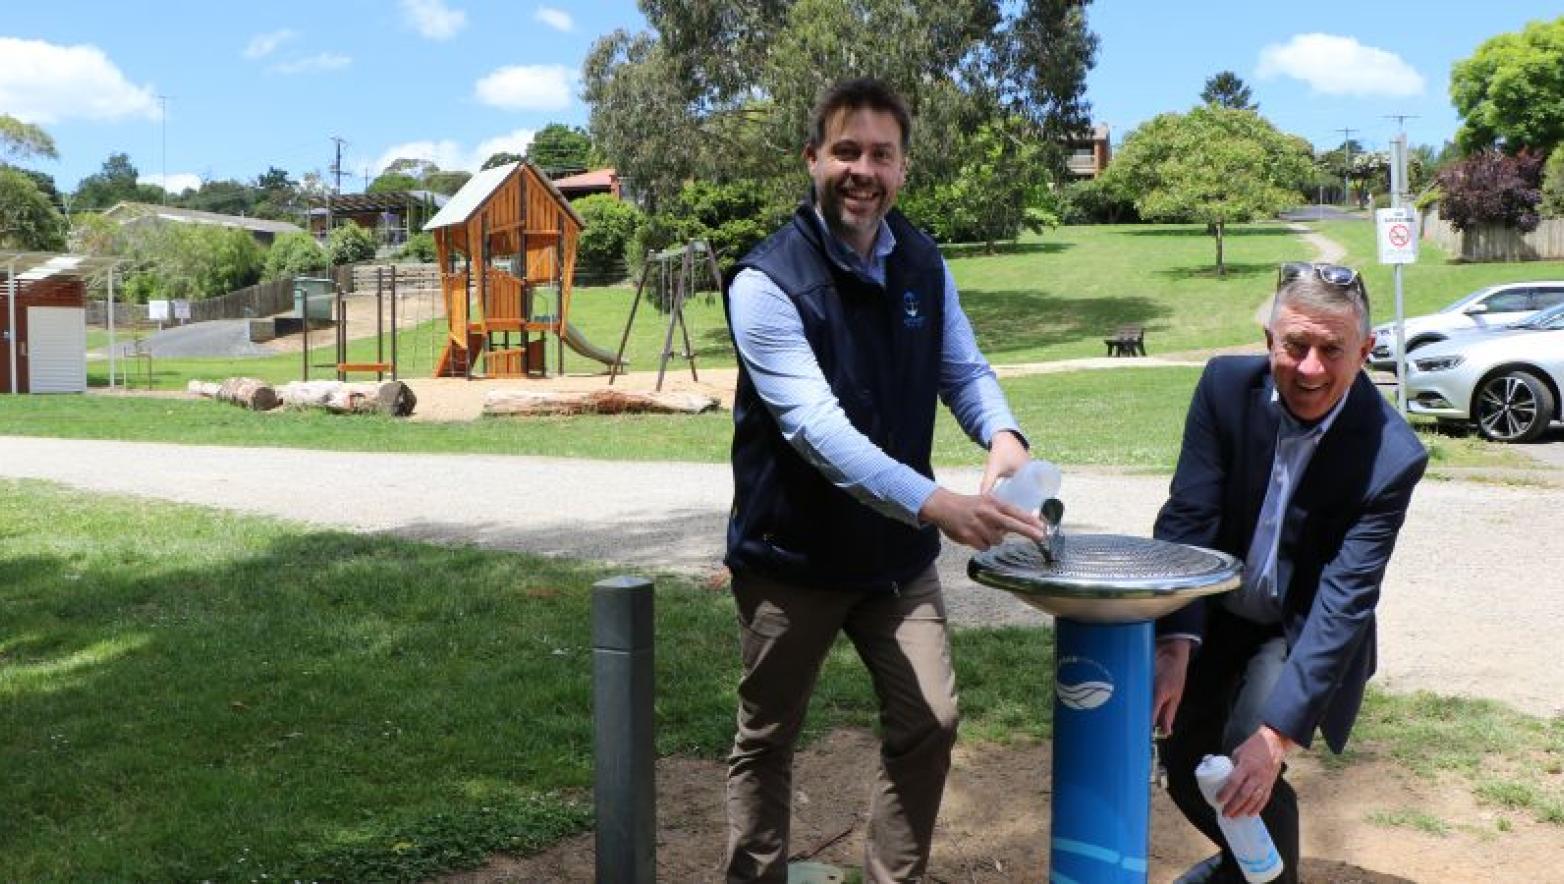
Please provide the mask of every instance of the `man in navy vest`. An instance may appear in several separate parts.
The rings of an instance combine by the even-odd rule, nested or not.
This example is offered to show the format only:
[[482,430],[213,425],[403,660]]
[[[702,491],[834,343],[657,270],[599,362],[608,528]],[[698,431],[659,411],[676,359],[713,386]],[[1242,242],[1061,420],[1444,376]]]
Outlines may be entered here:
[[[745,256],[724,296],[729,323],[740,358],[732,458],[736,491],[726,546],[741,629],[743,673],[727,789],[729,881],[786,881],[794,747],[819,670],[838,632],[848,634],[872,676],[881,705],[882,750],[867,824],[864,872],[868,881],[915,881],[923,878],[956,730],[956,698],[941,588],[935,567],[940,535],[983,550],[1012,532],[1040,540],[1045,529],[1036,516],[999,502],[987,491],[1028,461],[1027,446],[959,305],[952,277],[934,243],[892,208],[905,176],[911,122],[903,101],[880,82],[859,78],[828,90],[814,110],[804,155],[814,186],[789,223]],[[990,452],[979,495],[959,494],[936,485],[930,463],[936,400],[943,398],[967,433]]]
[[1242,586],[1218,598],[1199,601],[1158,621],[1154,718],[1168,735],[1163,744],[1170,794],[1188,819],[1223,850],[1180,877],[1181,884],[1246,880],[1193,776],[1205,754],[1230,754],[1235,768],[1219,796],[1226,816],[1262,815],[1285,865],[1279,882],[1298,881],[1299,817],[1296,796],[1283,774],[1287,752],[1309,746],[1317,729],[1336,753],[1344,748],[1376,662],[1375,609],[1386,567],[1428,457],[1415,434],[1361,371],[1372,344],[1367,291],[1355,270],[1338,265],[1284,264],[1266,335],[1268,356],[1216,357],[1209,362],[1192,398],[1170,496],[1154,525],[1157,538],[1222,550],[1245,560]]

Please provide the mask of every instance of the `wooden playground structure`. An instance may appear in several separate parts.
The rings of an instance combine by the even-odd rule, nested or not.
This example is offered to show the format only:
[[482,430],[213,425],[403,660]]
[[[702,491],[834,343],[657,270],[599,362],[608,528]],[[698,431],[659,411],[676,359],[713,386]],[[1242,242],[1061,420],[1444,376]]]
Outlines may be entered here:
[[423,228],[434,235],[447,323],[446,341],[435,367],[435,377],[498,378],[539,377],[548,375],[548,341],[554,339],[556,373],[564,374],[564,347],[611,366],[617,363],[615,355],[593,346],[568,323],[577,244],[583,221],[541,170],[526,162],[485,169],[470,179]]

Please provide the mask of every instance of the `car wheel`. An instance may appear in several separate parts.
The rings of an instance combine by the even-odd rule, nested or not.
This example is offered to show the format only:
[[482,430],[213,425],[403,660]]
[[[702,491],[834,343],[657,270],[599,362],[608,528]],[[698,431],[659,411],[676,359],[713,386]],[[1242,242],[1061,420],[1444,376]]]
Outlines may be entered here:
[[1548,427],[1555,410],[1554,396],[1546,384],[1531,373],[1520,370],[1512,370],[1494,376],[1483,382],[1476,397],[1472,415],[1482,435],[1490,440],[1509,443],[1533,441],[1544,433]]
[[1410,353],[1428,345],[1441,342],[1445,338],[1435,337],[1421,337],[1413,340],[1407,343],[1407,352]]

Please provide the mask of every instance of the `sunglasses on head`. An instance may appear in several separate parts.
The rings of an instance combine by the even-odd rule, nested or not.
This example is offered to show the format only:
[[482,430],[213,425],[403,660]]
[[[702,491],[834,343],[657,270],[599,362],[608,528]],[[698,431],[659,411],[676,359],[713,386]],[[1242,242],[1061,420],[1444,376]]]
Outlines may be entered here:
[[1278,273],[1278,287],[1312,272],[1326,283],[1343,288],[1352,287],[1360,282],[1359,273],[1355,269],[1345,266],[1325,263],[1303,262],[1288,262],[1280,265]]

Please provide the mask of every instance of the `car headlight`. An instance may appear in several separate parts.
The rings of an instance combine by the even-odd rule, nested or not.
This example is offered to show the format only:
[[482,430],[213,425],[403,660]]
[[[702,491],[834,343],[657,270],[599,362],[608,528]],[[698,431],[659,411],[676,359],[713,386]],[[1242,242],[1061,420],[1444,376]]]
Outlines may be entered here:
[[1414,364],[1419,371],[1426,372],[1434,372],[1452,369],[1464,363],[1464,357],[1460,355],[1447,355],[1413,360]]

